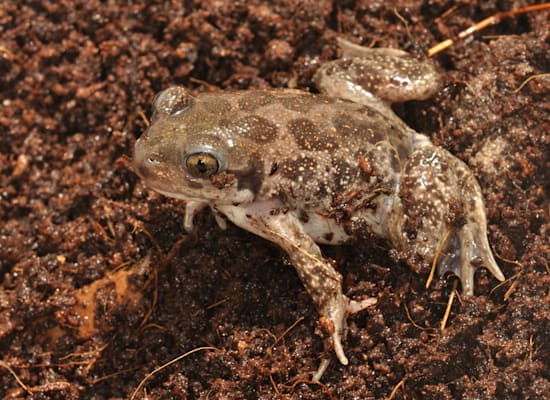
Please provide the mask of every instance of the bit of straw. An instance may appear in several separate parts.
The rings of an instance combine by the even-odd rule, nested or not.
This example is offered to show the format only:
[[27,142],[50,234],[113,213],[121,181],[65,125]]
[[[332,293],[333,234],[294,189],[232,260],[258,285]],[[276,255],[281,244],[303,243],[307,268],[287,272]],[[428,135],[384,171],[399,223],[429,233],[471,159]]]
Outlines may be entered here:
[[446,49],[455,43],[455,41],[462,40],[475,33],[489,26],[497,24],[504,19],[526,13],[550,9],[550,3],[544,3],[546,4],[533,5],[513,10],[500,12],[479,22],[463,31],[458,34],[455,39],[447,39],[430,48],[428,52],[428,56],[431,57]]
[[434,278],[437,267],[437,263],[441,254],[449,239],[452,231],[448,230],[445,235],[443,239],[439,244],[437,249],[436,250],[432,264],[432,267],[430,273],[426,282],[426,289],[429,288]]
[[388,400],[392,400],[397,393],[400,388],[404,387],[405,381],[404,377],[399,383],[395,386],[390,394],[390,396],[386,399]]
[[10,374],[14,377],[16,381],[26,392],[32,396],[33,394],[29,387],[25,385],[16,373],[8,364],[1,360],[0,361],[0,367],[2,367],[8,370]]
[[457,293],[457,288],[458,282],[456,279],[453,284],[453,288],[449,297],[443,319],[442,319],[440,328],[442,332],[446,327],[447,322],[449,317],[454,299]]
[[210,346],[203,347],[199,347],[179,356],[168,362],[158,367],[151,372],[147,374],[143,380],[139,384],[130,397],[130,400],[133,400],[144,385],[147,381],[157,373],[171,365],[195,353],[200,351],[211,350],[218,350],[217,348]]
[[532,80],[538,79],[549,78],[550,78],[550,73],[542,73],[544,74],[539,74],[533,75],[529,77],[522,82],[519,87],[514,90],[513,93],[517,93],[521,91],[524,86]]

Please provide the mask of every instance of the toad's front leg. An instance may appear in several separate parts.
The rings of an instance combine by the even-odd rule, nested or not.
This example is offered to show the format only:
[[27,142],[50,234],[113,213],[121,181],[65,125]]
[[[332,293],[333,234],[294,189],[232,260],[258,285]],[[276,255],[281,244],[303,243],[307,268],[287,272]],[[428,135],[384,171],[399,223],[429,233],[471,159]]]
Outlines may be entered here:
[[328,321],[333,347],[337,357],[342,364],[347,365],[348,360],[344,353],[342,342],[347,332],[347,316],[376,303],[375,298],[368,298],[359,302],[348,299],[342,292],[342,277],[322,255],[320,249],[310,236],[306,234],[299,219],[290,212],[283,212],[281,204],[277,201],[256,202],[249,207],[237,206],[217,206],[217,210],[224,214],[234,223],[238,226],[279,245],[289,256],[308,292],[316,304],[322,318]]

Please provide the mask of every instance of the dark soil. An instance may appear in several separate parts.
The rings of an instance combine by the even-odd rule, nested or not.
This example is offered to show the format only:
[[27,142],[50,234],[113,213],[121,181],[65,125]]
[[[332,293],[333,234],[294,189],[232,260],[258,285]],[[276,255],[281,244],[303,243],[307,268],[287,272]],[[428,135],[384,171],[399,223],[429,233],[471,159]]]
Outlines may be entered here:
[[160,2],[48,1],[4,1],[0,6],[0,397],[22,399],[129,398],[144,378],[157,367],[195,348],[210,346],[181,359],[151,377],[139,388],[136,399],[271,399],[539,399],[550,398],[550,117],[550,78],[550,42],[549,12],[534,12],[507,19],[446,50],[434,58],[447,83],[433,99],[396,106],[397,112],[411,125],[468,163],[480,181],[487,202],[490,241],[508,281],[500,285],[483,269],[476,275],[476,296],[455,299],[444,331],[440,327],[456,278],[444,277],[425,289],[428,270],[418,274],[392,259],[390,250],[378,244],[323,249],[336,262],[349,297],[376,296],[379,304],[351,319],[346,351],[351,363],[346,368],[333,360],[319,385],[309,381],[323,353],[323,334],[318,322],[318,314],[285,255],[271,244],[232,226],[220,231],[209,212],[199,215],[195,237],[186,236],[182,227],[184,205],[148,190],[130,169],[133,145],[145,128],[154,93],[176,83],[197,91],[275,87],[311,88],[311,76],[321,62],[338,56],[334,37],[342,36],[359,43],[396,47],[421,54],[433,45],[498,12],[531,3],[527,1],[444,2],[439,0],[386,2],[378,1],[205,1]]

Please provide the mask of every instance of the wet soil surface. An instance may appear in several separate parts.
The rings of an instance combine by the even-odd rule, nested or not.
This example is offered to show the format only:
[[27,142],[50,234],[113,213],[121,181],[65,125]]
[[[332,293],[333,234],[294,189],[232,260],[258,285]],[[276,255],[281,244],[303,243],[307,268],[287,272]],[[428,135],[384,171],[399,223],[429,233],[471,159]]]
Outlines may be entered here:
[[[183,230],[184,204],[149,191],[131,170],[132,147],[145,128],[155,92],[177,83],[195,92],[272,87],[294,87],[311,91],[311,76],[321,62],[338,57],[337,35],[367,45],[398,47],[422,55],[435,44],[500,11],[530,4],[523,1],[480,2],[402,1],[390,5],[381,1],[215,1],[151,2],[147,5],[97,1],[5,1],[0,3],[0,397],[23,399],[129,398],[274,399],[480,399],[550,399],[550,203],[550,78],[550,38],[549,12],[535,12],[507,19],[442,52],[433,59],[445,78],[445,86],[433,99],[396,106],[396,111],[412,126],[471,165],[486,198],[489,239],[508,280],[501,285],[482,269],[476,275],[476,296],[454,298],[444,331],[440,328],[456,279],[444,276],[425,289],[428,271],[415,272],[392,259],[390,250],[383,242],[323,249],[343,275],[345,293],[351,297],[376,296],[378,304],[349,319],[350,331],[345,346],[350,363],[346,368],[333,360],[320,384],[309,381],[324,353],[317,312],[285,255],[272,245],[233,226],[222,232],[208,211],[197,216],[195,235],[187,236]],[[152,375],[154,369],[194,349],[199,349]]]

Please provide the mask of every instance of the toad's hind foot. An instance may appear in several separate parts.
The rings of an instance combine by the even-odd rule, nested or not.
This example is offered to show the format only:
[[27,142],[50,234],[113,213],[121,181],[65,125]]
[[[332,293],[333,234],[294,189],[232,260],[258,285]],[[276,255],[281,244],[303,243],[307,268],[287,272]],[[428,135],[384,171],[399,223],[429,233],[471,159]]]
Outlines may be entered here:
[[439,275],[443,275],[450,272],[458,276],[462,285],[462,292],[466,295],[472,295],[474,290],[474,275],[477,268],[484,267],[488,269],[500,282],[506,279],[497,264],[490,249],[485,230],[485,223],[477,221],[474,223],[467,223],[456,231],[451,229],[444,240],[444,250],[440,256],[436,255],[436,259]]
[[504,276],[495,261],[487,239],[487,222],[481,189],[470,169],[461,161],[445,150],[434,146],[427,142],[418,140],[417,148],[409,157],[404,169],[404,174],[401,180],[400,197],[396,203],[389,218],[394,218],[395,222],[390,221],[390,236],[394,244],[406,253],[412,254],[424,264],[435,264],[440,275],[451,272],[458,276],[462,284],[462,291],[466,296],[474,293],[474,276],[476,268],[485,267],[500,281],[504,280]]
[[[468,171],[462,174],[461,187],[463,203],[463,224],[449,227],[447,233],[441,242],[442,254],[436,254],[435,256],[440,276],[450,271],[459,277],[462,285],[462,292],[466,295],[472,295],[474,290],[474,275],[477,268],[485,267],[500,281],[504,281],[505,277],[495,261],[487,239],[487,224],[484,204],[482,198],[481,190],[473,174]],[[462,162],[454,159],[456,165],[454,170],[461,171]]]
[[[452,228],[444,240],[445,249],[438,263],[439,275],[452,272],[458,276],[462,284],[462,292],[466,295],[472,295],[474,291],[474,275],[477,268],[485,267],[500,281],[504,281],[504,275],[498,266],[492,252],[487,239],[487,219],[480,187],[473,175],[469,173],[464,173],[462,179],[462,187],[464,211],[464,225]],[[455,159],[458,164],[463,163]],[[458,165],[455,170],[460,171]]]

